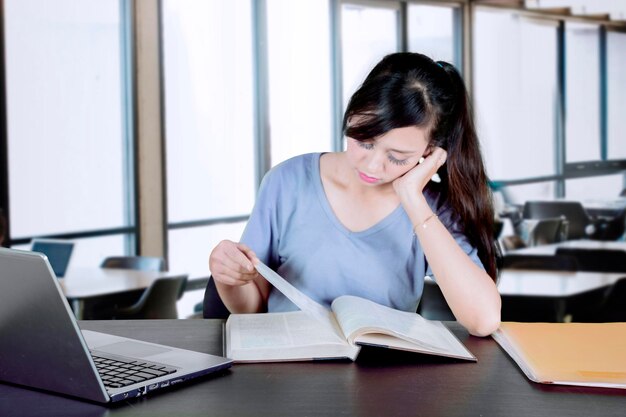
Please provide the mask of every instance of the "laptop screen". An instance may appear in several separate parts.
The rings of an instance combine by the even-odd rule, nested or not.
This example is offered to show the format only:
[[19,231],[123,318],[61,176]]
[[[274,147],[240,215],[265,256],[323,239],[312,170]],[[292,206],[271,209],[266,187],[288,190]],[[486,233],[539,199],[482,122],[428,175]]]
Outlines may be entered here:
[[57,277],[60,278],[64,276],[66,272],[72,252],[74,244],[74,242],[46,240],[33,240],[31,250],[35,252],[39,252],[45,254],[48,258],[49,262]]

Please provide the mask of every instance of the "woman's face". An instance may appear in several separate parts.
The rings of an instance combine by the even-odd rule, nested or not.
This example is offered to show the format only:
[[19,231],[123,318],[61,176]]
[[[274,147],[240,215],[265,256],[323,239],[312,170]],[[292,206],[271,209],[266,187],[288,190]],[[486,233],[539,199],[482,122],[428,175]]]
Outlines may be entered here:
[[390,183],[407,172],[415,166],[426,151],[428,144],[426,129],[412,126],[393,129],[376,139],[364,141],[358,141],[347,137],[347,157],[352,169],[356,170],[355,174],[361,183],[368,186],[376,186]]

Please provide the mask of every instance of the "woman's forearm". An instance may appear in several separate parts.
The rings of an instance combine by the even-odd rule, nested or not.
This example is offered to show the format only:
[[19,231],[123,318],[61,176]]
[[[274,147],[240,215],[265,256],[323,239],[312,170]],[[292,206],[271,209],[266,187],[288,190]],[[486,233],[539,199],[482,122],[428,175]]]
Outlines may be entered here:
[[481,268],[475,264],[461,248],[444,225],[433,214],[424,197],[414,199],[408,205],[405,200],[405,207],[414,225],[414,229],[438,284],[447,302],[458,321],[472,334],[479,336],[487,336],[497,329],[500,321],[501,300],[495,284],[489,275]]

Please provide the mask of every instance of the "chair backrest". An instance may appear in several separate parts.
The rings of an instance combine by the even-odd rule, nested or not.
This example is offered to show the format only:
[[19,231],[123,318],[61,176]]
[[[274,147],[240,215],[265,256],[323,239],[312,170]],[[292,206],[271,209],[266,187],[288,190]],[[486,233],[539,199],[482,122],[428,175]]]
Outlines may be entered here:
[[528,235],[528,246],[534,246],[550,244],[560,242],[567,239],[568,233],[569,221],[564,218],[553,218],[539,219]]
[[612,287],[605,299],[603,304],[600,309],[601,319],[602,322],[626,322],[626,279],[619,279]]
[[203,318],[218,318],[223,319],[227,318],[230,314],[229,310],[225,306],[218,293],[213,277],[211,276],[209,279],[205,292],[203,304]]
[[121,308],[117,309],[113,314],[114,318],[119,319],[174,319],[178,318],[176,303],[182,293],[182,289],[186,286],[188,275],[182,275],[180,276],[159,278],[153,282],[151,286],[146,290],[136,303],[129,307]]
[[568,239],[578,239],[587,237],[586,227],[592,223],[590,218],[580,202],[576,201],[528,201],[524,204],[523,211],[523,217],[527,219],[541,219],[565,217],[569,221],[568,234]]
[[112,256],[104,259],[100,267],[106,268],[129,269],[147,271],[154,271],[158,272],[165,271],[165,262],[161,257],[138,256]]
[[611,249],[597,249],[569,248],[563,247],[556,250],[557,255],[573,257],[577,261],[580,270],[584,271],[607,272],[626,272],[626,251]]
[[526,243],[520,236],[516,235],[510,235],[499,238],[505,253],[510,251],[527,247]]
[[503,258],[502,269],[519,269],[542,270],[565,271],[575,271],[579,270],[578,264],[576,258],[565,255],[540,255],[518,254],[506,254]]
[[623,235],[626,230],[626,209],[622,209],[618,214],[612,217],[598,216],[594,221],[594,232],[589,238],[599,240],[617,240]]

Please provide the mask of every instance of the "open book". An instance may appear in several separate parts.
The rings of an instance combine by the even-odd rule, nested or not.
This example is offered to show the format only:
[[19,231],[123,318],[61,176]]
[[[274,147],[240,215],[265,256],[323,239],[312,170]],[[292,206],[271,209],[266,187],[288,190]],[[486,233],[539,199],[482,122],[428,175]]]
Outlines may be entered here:
[[237,362],[280,361],[296,361],[322,359],[356,358],[362,344],[475,361],[477,360],[454,335],[440,322],[427,320],[415,313],[398,311],[365,299],[353,296],[341,296],[334,300],[330,311],[302,293],[264,264],[260,263],[255,267],[276,289],[280,291],[299,307],[300,311],[281,313],[243,314],[230,314],[226,324],[226,355]]
[[527,323],[503,322],[500,327],[492,336],[517,364],[530,380],[540,383],[626,389],[626,323]]

